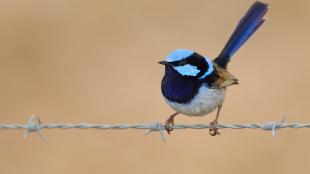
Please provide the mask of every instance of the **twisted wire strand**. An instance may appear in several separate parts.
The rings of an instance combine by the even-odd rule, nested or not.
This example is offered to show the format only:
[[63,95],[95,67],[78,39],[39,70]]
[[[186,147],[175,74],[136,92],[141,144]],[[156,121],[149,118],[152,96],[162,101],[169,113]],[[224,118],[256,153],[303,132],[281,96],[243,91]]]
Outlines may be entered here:
[[[113,129],[117,130],[132,129],[146,129],[145,135],[147,135],[154,131],[159,131],[162,140],[166,141],[164,134],[165,126],[159,122],[146,123],[138,124],[116,124],[112,125],[108,124],[91,124],[87,123],[71,124],[43,124],[37,116],[32,115],[29,120],[27,124],[0,124],[0,130],[15,129],[25,129],[28,131],[24,135],[25,139],[32,132],[37,132],[43,141],[47,141],[47,137],[42,134],[41,130],[44,129],[97,129],[104,130]],[[272,131],[272,136],[274,136],[277,129],[289,128],[296,129],[306,128],[310,128],[310,123],[284,123],[285,117],[279,122],[267,122],[259,124],[254,123],[250,124],[218,124],[216,128],[223,129],[259,129],[267,131]],[[209,129],[211,125],[205,124],[176,124],[171,128],[176,129]]]

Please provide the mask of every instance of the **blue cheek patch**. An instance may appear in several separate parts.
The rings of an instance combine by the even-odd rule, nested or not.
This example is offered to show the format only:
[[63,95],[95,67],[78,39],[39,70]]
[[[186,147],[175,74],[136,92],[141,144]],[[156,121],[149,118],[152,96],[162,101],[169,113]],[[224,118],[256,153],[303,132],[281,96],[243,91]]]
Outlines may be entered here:
[[208,70],[198,79],[202,79],[209,75],[214,71],[214,67],[212,61],[209,59],[205,57],[206,62],[207,60],[208,66]]
[[183,66],[179,66],[173,67],[177,72],[184,76],[194,76],[194,77],[201,71],[195,66],[193,66],[189,64]]

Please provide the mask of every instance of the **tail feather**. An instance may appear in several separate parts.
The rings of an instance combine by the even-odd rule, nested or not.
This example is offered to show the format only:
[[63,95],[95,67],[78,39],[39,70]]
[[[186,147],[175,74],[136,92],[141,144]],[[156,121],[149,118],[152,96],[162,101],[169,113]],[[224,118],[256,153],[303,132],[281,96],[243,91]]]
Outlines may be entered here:
[[216,63],[221,67],[226,68],[228,63],[229,62],[232,55],[237,52],[238,49],[249,39],[252,34],[254,34],[257,29],[264,23],[265,19],[263,18],[266,13],[268,9],[268,4],[263,3],[259,1],[256,1],[250,8],[245,15],[240,21],[237,26],[235,30],[228,41],[220,54],[214,61]]

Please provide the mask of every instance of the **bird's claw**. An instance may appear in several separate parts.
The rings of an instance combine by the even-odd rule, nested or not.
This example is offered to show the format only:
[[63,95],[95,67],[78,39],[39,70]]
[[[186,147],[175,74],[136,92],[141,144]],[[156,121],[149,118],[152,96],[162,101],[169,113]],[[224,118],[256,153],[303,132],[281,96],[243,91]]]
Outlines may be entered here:
[[209,132],[211,136],[221,135],[220,134],[219,130],[218,132],[219,129],[217,127],[217,121],[212,121],[210,124]]
[[171,135],[172,130],[173,132],[174,121],[173,117],[170,117],[170,118],[166,120],[165,125],[165,129],[169,135],[170,133]]

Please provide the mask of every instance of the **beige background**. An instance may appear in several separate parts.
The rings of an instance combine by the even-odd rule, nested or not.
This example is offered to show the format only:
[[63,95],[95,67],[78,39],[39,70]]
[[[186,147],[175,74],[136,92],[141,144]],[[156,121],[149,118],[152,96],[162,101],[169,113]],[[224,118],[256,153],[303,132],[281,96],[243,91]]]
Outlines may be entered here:
[[[225,1],[200,0],[192,1],[137,1],[69,1],[57,0],[43,1],[2,0],[0,4],[0,123],[25,123],[31,114],[35,113],[46,123],[142,123],[154,121],[164,121],[172,111],[163,101],[160,90],[160,83],[164,68],[156,63],[161,60],[172,50],[178,48],[188,48],[210,57],[215,57],[220,51],[229,37],[237,22],[251,4],[253,0]],[[32,134],[24,141],[22,137],[24,131],[18,130],[0,131],[0,174],[32,173],[60,174],[71,173],[123,173],[177,173],[181,174],[196,173],[309,173],[310,169],[310,130],[303,129],[297,130],[286,129],[278,131],[275,138],[271,138],[271,133],[257,130],[222,130],[222,136],[210,137],[207,130],[180,130],[167,137],[168,143],[163,143],[156,132],[146,137],[140,130],[117,131],[75,130],[44,130],[43,133],[50,138],[47,143],[41,141],[37,134]],[[269,2],[271,7],[265,24],[234,57],[229,67],[230,71],[240,80],[240,85],[230,87],[220,120],[223,123],[258,123],[272,120],[277,121],[287,115],[287,122],[309,122],[310,52],[309,46],[310,16],[310,1],[273,0]],[[176,119],[176,123],[209,123],[214,117],[214,113],[206,117],[194,118],[180,116]]]

